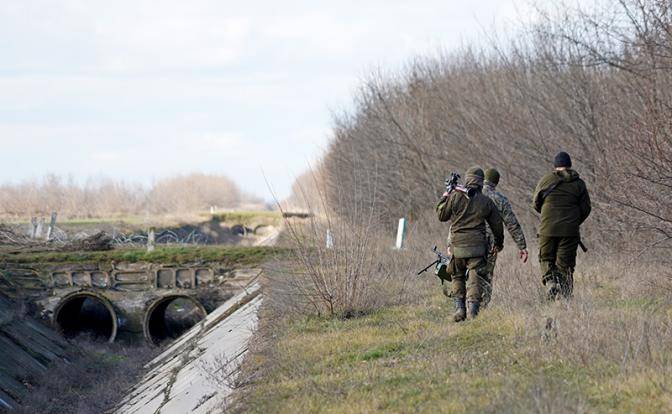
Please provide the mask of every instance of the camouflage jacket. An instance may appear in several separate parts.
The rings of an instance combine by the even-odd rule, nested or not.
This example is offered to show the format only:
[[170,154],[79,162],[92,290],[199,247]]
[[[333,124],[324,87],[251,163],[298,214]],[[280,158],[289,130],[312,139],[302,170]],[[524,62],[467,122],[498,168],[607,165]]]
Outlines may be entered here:
[[[499,211],[502,218],[503,222],[509,233],[514,240],[519,250],[527,249],[526,242],[523,230],[516,216],[512,211],[512,207],[507,197],[500,192],[496,190],[496,186],[488,182],[486,182],[483,188],[483,194],[491,198]],[[489,227],[487,229],[489,240],[492,240],[492,233]]]
[[[481,192],[492,200],[500,213],[503,223],[514,240],[519,250],[526,249],[526,241],[524,233],[520,224],[512,210],[512,206],[506,196],[495,189],[497,187],[488,182],[486,182]],[[489,226],[486,226],[487,237],[490,247],[492,247],[494,239],[492,232]],[[449,236],[448,245],[452,245],[452,237]]]

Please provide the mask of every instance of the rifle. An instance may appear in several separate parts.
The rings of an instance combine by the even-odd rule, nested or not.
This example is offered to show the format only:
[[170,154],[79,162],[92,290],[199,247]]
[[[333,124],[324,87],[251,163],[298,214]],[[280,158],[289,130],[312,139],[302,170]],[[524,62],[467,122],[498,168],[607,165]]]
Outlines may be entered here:
[[440,252],[435,245],[432,250],[432,252],[437,255],[437,259],[426,267],[419,271],[417,274],[419,277],[423,273],[429,270],[432,266],[436,266],[435,274],[443,283],[445,279],[446,280],[450,281],[451,278],[448,272],[448,265],[452,259],[452,256],[445,255]]
[[459,183],[459,179],[462,177],[456,172],[451,172],[450,177],[445,180],[446,190],[447,194],[451,194],[454,190],[462,193],[469,199],[474,195],[475,190],[473,189],[467,188],[460,184]]

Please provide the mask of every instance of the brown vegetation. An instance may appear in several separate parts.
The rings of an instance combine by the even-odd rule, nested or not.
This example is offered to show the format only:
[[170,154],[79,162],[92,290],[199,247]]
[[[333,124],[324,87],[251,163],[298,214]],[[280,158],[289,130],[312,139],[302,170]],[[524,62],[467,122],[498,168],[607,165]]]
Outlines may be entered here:
[[259,200],[242,192],[234,182],[223,176],[200,174],[192,174],[160,180],[149,187],[106,179],[88,181],[83,185],[51,175],[41,180],[29,181],[18,184],[0,184],[0,218],[24,219],[36,215],[48,216],[53,211],[57,211],[62,218],[100,218],[134,216],[148,214],[173,214],[196,213],[209,210],[212,205],[221,208],[235,208],[244,204],[253,203],[262,204]]
[[[669,357],[669,344],[672,338],[672,285],[660,266],[641,267],[621,260],[597,260],[592,256],[581,256],[576,276],[575,295],[570,301],[545,302],[534,261],[522,266],[511,245],[502,255],[498,264],[492,301],[476,320],[459,324],[451,323],[452,304],[441,294],[435,277],[418,280],[402,271],[393,274],[412,279],[414,292],[402,304],[384,307],[354,319],[301,316],[267,306],[262,311],[261,328],[237,385],[240,389],[232,408],[234,412],[323,412],[584,413],[671,412],[672,362]],[[430,260],[432,255],[415,252],[417,260]]]
[[336,218],[323,221],[312,216],[307,222],[287,220],[286,229],[291,259],[275,262],[268,273],[270,281],[265,286],[269,303],[281,314],[303,314],[310,313],[329,316],[348,317],[360,315],[383,307],[405,302],[412,289],[408,279],[398,278],[398,272],[411,273],[415,263],[413,253],[407,251],[395,252],[391,250],[392,239],[384,236],[371,219],[366,223],[353,223]]
[[[320,215],[298,232],[288,225],[296,259],[288,269],[277,266],[269,270],[260,330],[242,373],[233,410],[252,412],[326,411],[331,412],[671,412],[672,366],[668,350],[672,337],[672,278],[664,249],[672,241],[672,11],[667,0],[619,0],[600,15],[560,7],[555,15],[540,13],[540,23],[513,43],[483,51],[471,49],[437,59],[418,59],[398,76],[374,75],[358,92],[355,111],[336,119],[335,137],[313,182],[304,176],[295,189],[296,198],[308,198],[302,205],[321,207]],[[477,319],[456,325],[448,321],[453,307],[440,292],[436,278],[415,279],[412,269],[434,260],[428,247],[445,244],[447,226],[438,225],[433,209],[447,172],[475,164],[498,167],[503,174],[503,187],[522,222],[532,248],[536,222],[529,206],[536,181],[550,168],[553,155],[560,150],[569,151],[592,192],[594,213],[583,230],[594,250],[578,259],[573,299],[545,302],[534,250],[529,264],[520,265],[510,242],[500,257],[495,274],[493,300]],[[391,251],[392,236],[398,217],[411,218],[407,250]],[[326,248],[326,228],[345,245]],[[361,301],[342,300],[356,290],[363,292]]]
[[529,207],[536,180],[549,170],[554,153],[563,149],[574,156],[575,166],[591,188],[595,211],[584,231],[594,242],[632,240],[632,232],[649,247],[668,246],[672,236],[672,145],[671,111],[672,107],[672,12],[668,1],[648,0],[620,0],[602,15],[564,9],[553,15],[541,14],[541,22],[511,44],[494,46],[486,50],[468,49],[436,59],[417,59],[397,76],[372,75],[357,94],[355,112],[338,116],[334,135],[321,172],[327,182],[329,203],[340,215],[349,216],[350,200],[372,202],[391,220],[401,217],[417,217],[427,212],[443,190],[441,183],[451,169],[463,171],[472,164],[498,167],[503,175],[502,187],[527,225],[528,236],[533,235],[535,222]]
[[157,352],[157,348],[143,347],[130,347],[126,344],[111,344],[94,342],[85,338],[79,338],[75,343],[80,349],[73,351],[68,362],[57,362],[40,378],[31,379],[35,386],[28,399],[22,401],[17,413],[86,414],[108,412],[124,397],[124,393],[136,382],[142,373],[142,368]]

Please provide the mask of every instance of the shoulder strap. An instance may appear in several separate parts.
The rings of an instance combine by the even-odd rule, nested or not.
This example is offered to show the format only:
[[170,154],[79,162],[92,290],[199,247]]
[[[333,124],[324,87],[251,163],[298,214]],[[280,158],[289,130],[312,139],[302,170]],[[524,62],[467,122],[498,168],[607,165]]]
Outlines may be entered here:
[[553,184],[547,189],[543,191],[541,195],[541,199],[542,203],[563,181],[564,180],[560,179]]

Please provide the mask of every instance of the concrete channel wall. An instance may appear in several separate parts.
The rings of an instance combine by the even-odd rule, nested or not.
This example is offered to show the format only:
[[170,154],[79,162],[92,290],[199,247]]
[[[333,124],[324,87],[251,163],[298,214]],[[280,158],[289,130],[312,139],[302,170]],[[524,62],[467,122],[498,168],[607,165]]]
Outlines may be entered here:
[[44,318],[52,322],[57,330],[76,330],[74,319],[84,304],[90,302],[97,304],[106,325],[104,335],[111,342],[119,338],[130,340],[144,340],[156,342],[151,329],[152,321],[162,317],[156,313],[165,312],[168,302],[177,299],[183,299],[192,304],[196,311],[204,316],[237,293],[260,273],[255,269],[233,269],[216,264],[164,265],[149,263],[112,263],[103,264],[50,265],[46,266],[32,265],[0,264],[0,292],[20,302],[30,302]]
[[[50,364],[57,360],[66,361],[72,345],[62,335],[70,317],[77,322],[82,315],[74,315],[86,300],[98,302],[103,313],[107,313],[110,324],[109,341],[122,338],[155,342],[149,327],[153,316],[165,309],[168,301],[178,298],[194,301],[196,311],[202,312],[202,319],[167,348],[165,352],[147,366],[148,373],[118,408],[118,412],[161,412],[165,413],[202,412],[223,402],[230,391],[224,384],[235,376],[236,369],[247,349],[247,343],[257,325],[257,310],[261,302],[258,285],[255,281],[261,271],[257,269],[232,269],[212,264],[170,266],[144,263],[117,263],[110,265],[87,264],[46,266],[16,265],[0,262],[0,412],[16,408],[29,391],[27,383],[49,369]],[[42,321],[26,315],[42,316]]]
[[30,392],[29,388],[25,385],[28,379],[38,377],[47,370],[49,365],[56,360],[65,360],[69,344],[61,336],[38,321],[23,315],[19,305],[0,293],[0,412],[18,408],[18,402]]
[[114,413],[121,414],[168,414],[221,412],[225,408],[240,365],[247,351],[248,343],[258,323],[257,313],[262,301],[259,283],[254,283],[221,306],[171,345],[159,356],[146,366],[148,372],[119,405]]

